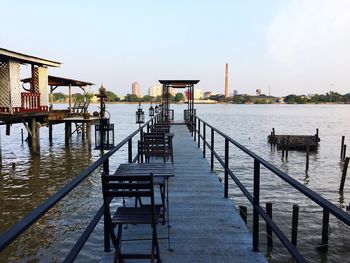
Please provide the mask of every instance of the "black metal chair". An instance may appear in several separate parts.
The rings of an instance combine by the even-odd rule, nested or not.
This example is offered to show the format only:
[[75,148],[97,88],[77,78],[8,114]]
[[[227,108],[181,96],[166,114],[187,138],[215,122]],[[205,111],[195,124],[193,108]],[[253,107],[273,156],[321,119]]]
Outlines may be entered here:
[[[154,203],[153,176],[152,174],[145,176],[135,176],[131,175],[125,176],[118,176],[102,175],[102,185],[104,205],[104,214],[108,227],[110,236],[115,249],[114,262],[123,262],[124,259],[151,259],[151,263],[156,260],[161,263],[159,248],[157,233],[157,225],[159,218],[159,209],[157,209]],[[141,224],[147,224],[152,226],[152,242],[151,253],[147,254],[137,253],[122,253],[121,249],[122,237],[123,224],[130,224],[134,225]],[[113,198],[150,198],[150,205],[138,207],[125,207],[127,206],[118,207],[115,213],[111,213],[110,203]],[[113,228],[117,227],[117,236],[115,233]]]
[[148,141],[148,145],[152,143],[150,142],[153,142],[158,145],[160,145],[164,144],[165,150],[166,161],[170,159],[173,164],[173,155],[172,142],[172,138],[168,138],[170,137],[166,136],[166,133],[161,131],[154,131],[156,132],[147,133],[143,133],[143,139],[142,141],[147,143]]

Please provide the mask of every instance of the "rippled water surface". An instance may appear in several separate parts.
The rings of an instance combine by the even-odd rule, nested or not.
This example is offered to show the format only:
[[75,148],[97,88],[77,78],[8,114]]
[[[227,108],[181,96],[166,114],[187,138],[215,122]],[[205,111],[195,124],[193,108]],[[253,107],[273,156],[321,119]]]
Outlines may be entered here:
[[[236,140],[290,175],[297,180],[345,210],[350,201],[350,181],[346,183],[343,195],[339,195],[338,191],[342,169],[340,158],[340,143],[342,134],[346,136],[346,143],[350,146],[350,105],[196,105],[198,115]],[[31,156],[27,143],[21,143],[21,129],[26,133],[22,124],[11,126],[11,136],[5,136],[5,127],[0,127],[1,133],[2,165],[0,173],[0,232],[4,231],[68,182],[100,156],[100,152],[88,147],[87,142],[82,140],[81,136],[73,135],[70,147],[64,144],[64,125],[55,125],[53,146],[48,146],[48,128],[41,128],[41,156]],[[88,178],[76,189],[10,246],[0,254],[0,262],[43,262],[62,261],[81,232],[94,215],[102,203],[100,188],[99,170]],[[350,262],[350,229],[330,215],[330,238],[328,251],[319,250],[321,239],[322,209],[297,192],[276,176],[262,168],[261,177],[261,203],[273,202],[273,218],[289,238],[291,230],[292,206],[297,203],[300,207],[298,237],[298,246],[301,252],[311,262]],[[321,141],[318,151],[310,154],[310,171],[305,172],[305,152],[290,151],[288,160],[281,160],[281,152],[270,148],[266,138],[274,126],[277,134],[314,134],[319,127]],[[116,142],[119,142],[138,127],[134,122],[136,105],[106,105],[112,116],[111,122],[115,123]],[[231,146],[230,151],[230,167],[248,189],[252,191],[253,160]],[[103,252],[102,222],[101,221],[77,259],[78,262],[97,261]],[[275,238],[273,251],[267,251],[265,244],[266,240],[265,227],[261,219],[260,249],[269,255],[272,262],[292,262],[288,253]],[[232,182],[229,193],[236,205],[248,205],[248,224],[251,228],[251,206]],[[123,148],[111,159],[111,171],[127,159],[127,149]],[[184,105],[172,105],[176,119],[182,119]],[[223,140],[217,136],[215,147],[223,157]],[[216,173],[222,178],[222,168],[216,163]],[[90,111],[97,107],[92,105]]]

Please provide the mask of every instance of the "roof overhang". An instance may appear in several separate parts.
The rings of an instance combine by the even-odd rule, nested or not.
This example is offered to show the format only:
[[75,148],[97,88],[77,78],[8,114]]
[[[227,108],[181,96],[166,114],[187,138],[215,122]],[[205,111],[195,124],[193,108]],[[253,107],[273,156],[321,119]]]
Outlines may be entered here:
[[[65,78],[54,76],[49,75],[48,78],[48,85],[51,86],[76,86],[80,87],[87,86],[91,86],[95,84],[93,83],[77,80]],[[29,83],[31,82],[31,78],[28,78],[20,80],[25,83]]]
[[173,87],[180,88],[185,88],[189,86],[191,86],[196,84],[201,80],[159,80],[159,81],[161,84]]
[[36,65],[41,65],[55,67],[60,67],[61,63],[59,62],[54,61],[41,58],[29,55],[24,54],[9,50],[1,48],[0,49],[0,59],[3,58],[8,58],[17,60],[21,63]]

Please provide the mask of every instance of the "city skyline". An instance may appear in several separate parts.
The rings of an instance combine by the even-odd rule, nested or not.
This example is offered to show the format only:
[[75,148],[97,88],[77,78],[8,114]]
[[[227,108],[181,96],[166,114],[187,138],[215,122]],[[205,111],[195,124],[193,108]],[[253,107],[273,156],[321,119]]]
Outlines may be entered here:
[[[241,93],[253,93],[257,89],[261,89],[262,93],[280,96],[291,94],[312,94],[333,91],[343,94],[350,92],[350,79],[348,75],[350,68],[350,53],[348,49],[350,42],[350,1],[342,0],[279,1],[275,0],[259,1],[223,1],[215,2],[208,1],[194,2],[178,1],[171,3],[156,1],[134,4],[130,2],[112,1],[99,2],[71,1],[50,2],[42,1],[30,2],[18,1],[1,1],[3,19],[12,23],[2,28],[0,35],[0,47],[7,49],[59,61],[63,63],[59,69],[50,69],[50,74],[69,78],[86,80],[95,83],[94,92],[102,83],[110,90],[118,94],[130,93],[130,85],[136,78],[142,87],[142,94],[147,94],[147,88],[157,83],[157,79],[201,79],[201,90],[224,94],[225,78],[224,65],[228,62],[230,69],[229,82],[229,94],[238,89]],[[28,11],[34,16],[40,18],[40,22],[34,26],[26,21]],[[52,10],[60,14],[60,19],[51,19]],[[189,19],[178,19],[179,13],[183,17]],[[133,14],[133,19],[129,19],[129,14]],[[64,38],[56,38],[62,34]]]

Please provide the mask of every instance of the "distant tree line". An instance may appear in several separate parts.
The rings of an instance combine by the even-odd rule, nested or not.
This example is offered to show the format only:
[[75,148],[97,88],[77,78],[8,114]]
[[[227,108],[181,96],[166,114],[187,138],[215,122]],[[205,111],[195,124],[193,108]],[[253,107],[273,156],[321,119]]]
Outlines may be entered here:
[[[291,94],[285,97],[284,98],[284,102],[290,104],[297,104],[316,103],[314,104],[321,103],[350,103],[350,93],[343,95],[336,92],[331,92],[324,94],[300,95]],[[255,104],[270,104],[276,102],[278,102],[279,98],[272,99],[274,97],[269,97],[265,95],[258,96],[242,95],[237,95],[227,98],[223,95],[215,95],[206,99],[215,100],[219,102],[224,102],[238,104],[254,103]]]
[[[134,94],[127,94],[124,98],[123,100],[119,97],[115,93],[111,91],[107,91],[106,94],[107,95],[106,100],[108,102],[157,102],[161,102],[161,96],[154,97],[152,96],[146,95],[142,97],[138,97]],[[64,102],[68,101],[68,95],[61,93],[53,93],[53,101],[56,102]],[[177,93],[175,96],[170,94],[169,97],[169,101],[172,102],[180,102],[184,100],[184,95],[181,93]],[[76,93],[72,94],[72,101],[80,100],[84,100],[84,94],[79,93]],[[90,93],[86,93],[85,96],[87,99],[91,99],[94,95]]]
[[344,95],[342,95],[336,92],[330,92],[325,94],[321,94],[307,95],[309,96],[303,95],[297,95],[291,94],[285,97],[285,103],[292,104],[296,104],[317,103],[350,103],[350,93],[348,93]]

